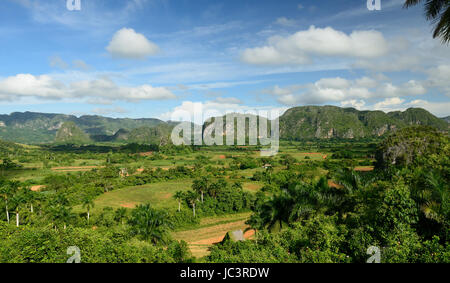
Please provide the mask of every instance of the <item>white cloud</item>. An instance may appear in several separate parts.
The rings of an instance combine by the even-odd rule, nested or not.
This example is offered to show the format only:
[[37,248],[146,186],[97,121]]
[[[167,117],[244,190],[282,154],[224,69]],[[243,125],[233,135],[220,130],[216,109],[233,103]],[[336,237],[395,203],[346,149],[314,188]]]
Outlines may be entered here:
[[333,78],[323,78],[313,83],[302,85],[295,85],[282,88],[277,85],[270,89],[264,92],[274,96],[279,103],[286,105],[309,104],[340,103],[344,105],[352,105],[361,107],[361,100],[366,99],[373,100],[379,98],[386,98],[422,95],[427,92],[423,82],[411,80],[398,86],[388,82],[381,82],[375,79],[364,77],[354,80],[350,80],[338,77]]
[[354,31],[348,35],[343,32],[335,30],[331,27],[319,28],[312,26],[308,30],[300,31],[287,37],[277,36],[269,38],[266,46],[245,49],[241,56],[241,61],[251,64],[306,64],[311,62],[313,56],[322,56],[364,58],[375,58],[386,54],[388,50],[388,44],[380,32],[372,30]]
[[388,111],[394,107],[392,106],[398,106],[404,103],[406,99],[402,99],[398,97],[391,97],[393,98],[388,98],[382,101],[375,104],[374,107],[375,109],[379,110]]
[[352,100],[342,101],[341,103],[341,107],[352,107],[356,109],[360,110],[365,106],[365,102],[363,100],[359,100],[353,99]]
[[55,68],[66,69],[70,66],[60,57],[58,56],[52,56],[50,59],[50,66]]
[[275,23],[279,25],[286,26],[294,26],[296,25],[296,21],[292,19],[289,19],[285,17],[280,17],[279,19],[278,17]]
[[112,56],[116,58],[137,59],[143,59],[151,55],[155,55],[159,51],[159,47],[154,43],[148,40],[143,34],[137,33],[132,29],[128,28],[122,28],[114,34],[112,39],[106,49]]
[[0,100],[14,101],[26,97],[32,97],[44,99],[83,98],[107,100],[123,100],[130,101],[153,100],[173,99],[177,97],[165,87],[154,87],[146,84],[132,87],[130,86],[119,86],[111,80],[107,78],[103,78],[92,80],[88,80],[74,81],[68,85],[47,75],[36,76],[29,74],[19,74],[15,76],[8,77],[0,81]]
[[412,96],[426,94],[427,90],[423,85],[421,82],[418,82],[414,80],[411,80],[406,83],[405,83],[400,86],[396,86],[391,83],[386,83],[381,86],[378,90],[378,94],[385,97],[406,96]]
[[446,101],[447,102],[437,102],[422,100],[415,100],[408,102],[401,98],[395,97],[397,98],[392,98],[386,99],[367,108],[371,110],[380,110],[385,112],[398,111],[403,111],[407,109],[412,107],[417,108],[422,108],[428,111],[434,115],[438,117],[445,117],[450,115],[450,102]]
[[427,74],[429,75],[428,79],[428,83],[429,83],[431,87],[436,87],[442,91],[445,95],[450,96],[450,65],[440,65],[438,66],[427,70]]
[[59,81],[53,80],[50,76],[46,75],[34,76],[30,74],[19,74],[15,76],[8,77],[0,81],[0,99],[5,100],[14,100],[18,97],[29,97],[34,96],[38,97],[51,99],[58,98],[63,98],[68,96],[65,90],[65,85]]

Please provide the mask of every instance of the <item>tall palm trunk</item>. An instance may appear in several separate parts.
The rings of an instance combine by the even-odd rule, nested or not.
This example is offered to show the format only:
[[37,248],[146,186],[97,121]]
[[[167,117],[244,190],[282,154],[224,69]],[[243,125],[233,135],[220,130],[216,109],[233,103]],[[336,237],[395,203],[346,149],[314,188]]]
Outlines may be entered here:
[[10,222],[10,220],[8,208],[8,202],[6,199],[6,213],[8,225]]
[[19,227],[19,213],[17,210],[16,215],[16,227]]
[[87,221],[89,225],[90,216],[90,212],[88,209],[87,214]]
[[203,204],[203,191],[201,191],[201,201]]
[[178,204],[179,204],[178,208],[178,212],[180,212],[181,208],[181,202],[179,199]]
[[193,203],[193,213],[194,219],[196,215],[195,208],[195,203]]
[[30,212],[33,213],[34,212],[33,205],[32,203],[30,206]]

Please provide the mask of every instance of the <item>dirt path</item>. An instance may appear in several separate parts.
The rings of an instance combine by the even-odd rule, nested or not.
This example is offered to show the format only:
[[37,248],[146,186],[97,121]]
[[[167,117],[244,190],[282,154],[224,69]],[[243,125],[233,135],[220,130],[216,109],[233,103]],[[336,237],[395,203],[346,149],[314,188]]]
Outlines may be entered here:
[[374,166],[358,166],[360,167],[355,167],[354,169],[355,171],[366,172],[372,171],[374,170]]
[[66,166],[64,167],[55,167],[51,168],[51,170],[61,172],[70,172],[83,171],[87,171],[98,168],[102,168],[105,166]]
[[[202,257],[208,255],[209,249],[213,244],[221,242],[225,236],[227,232],[231,231],[240,230],[244,230],[249,226],[245,224],[246,220],[240,220],[227,223],[197,229],[193,230],[183,231],[177,232],[173,234],[173,237],[178,240],[183,240],[187,242],[192,253],[196,257]],[[250,230],[243,235],[246,239],[250,238],[254,235],[254,231]]]

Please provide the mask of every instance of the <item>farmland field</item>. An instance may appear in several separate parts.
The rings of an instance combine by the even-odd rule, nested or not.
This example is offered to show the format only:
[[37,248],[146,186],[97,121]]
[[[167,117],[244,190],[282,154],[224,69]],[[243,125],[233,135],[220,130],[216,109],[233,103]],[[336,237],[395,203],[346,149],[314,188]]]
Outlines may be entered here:
[[[111,244],[96,245],[96,241],[118,241],[121,249],[129,249],[127,256],[137,256],[149,260],[149,254],[143,254],[149,249],[163,249],[150,255],[173,253],[173,261],[215,262],[244,261],[257,262],[300,261],[309,263],[310,259],[298,257],[287,245],[304,245],[302,254],[309,255],[314,244],[309,239],[340,241],[340,247],[346,249],[348,233],[360,233],[351,213],[359,214],[360,204],[366,202],[366,193],[376,197],[381,192],[404,188],[403,180],[391,189],[390,171],[377,167],[376,147],[382,140],[375,139],[366,141],[282,141],[279,153],[271,157],[261,157],[256,147],[203,146],[195,147],[167,145],[148,151],[145,145],[136,145],[133,151],[123,150],[121,144],[96,147],[64,146],[26,147],[7,160],[10,167],[0,173],[11,181],[3,184],[3,191],[8,193],[7,188],[20,185],[8,203],[11,208],[19,194],[23,203],[10,210],[8,223],[7,215],[2,214],[4,228],[18,234],[17,226],[32,231],[49,229],[55,236],[68,230],[79,238],[70,240],[81,246],[87,245],[83,240],[93,236],[91,250],[101,249]],[[246,244],[244,248],[229,237],[236,232]],[[390,202],[402,197],[401,191],[396,191],[396,195]],[[345,262],[345,258],[339,254],[333,260]],[[398,177],[413,169],[403,169]],[[111,261],[94,257],[92,261]],[[16,224],[14,213],[21,214]],[[360,215],[362,222],[368,215]],[[128,258],[133,262],[142,259]],[[378,199],[382,204],[387,199]],[[385,173],[389,181],[383,180]],[[433,182],[440,182],[438,176]],[[382,207],[389,206],[387,201]]]

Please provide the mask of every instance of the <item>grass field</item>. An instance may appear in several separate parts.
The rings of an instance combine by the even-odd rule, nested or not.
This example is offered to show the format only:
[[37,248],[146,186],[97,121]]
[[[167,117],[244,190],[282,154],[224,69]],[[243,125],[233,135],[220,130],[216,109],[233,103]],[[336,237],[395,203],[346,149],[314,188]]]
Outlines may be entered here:
[[191,180],[178,180],[170,182],[149,184],[140,186],[128,187],[105,193],[98,197],[95,201],[94,211],[102,209],[105,207],[119,208],[120,207],[132,208],[137,205],[147,203],[149,203],[157,208],[177,208],[177,202],[172,197],[176,191],[184,191],[190,189],[191,185]]

